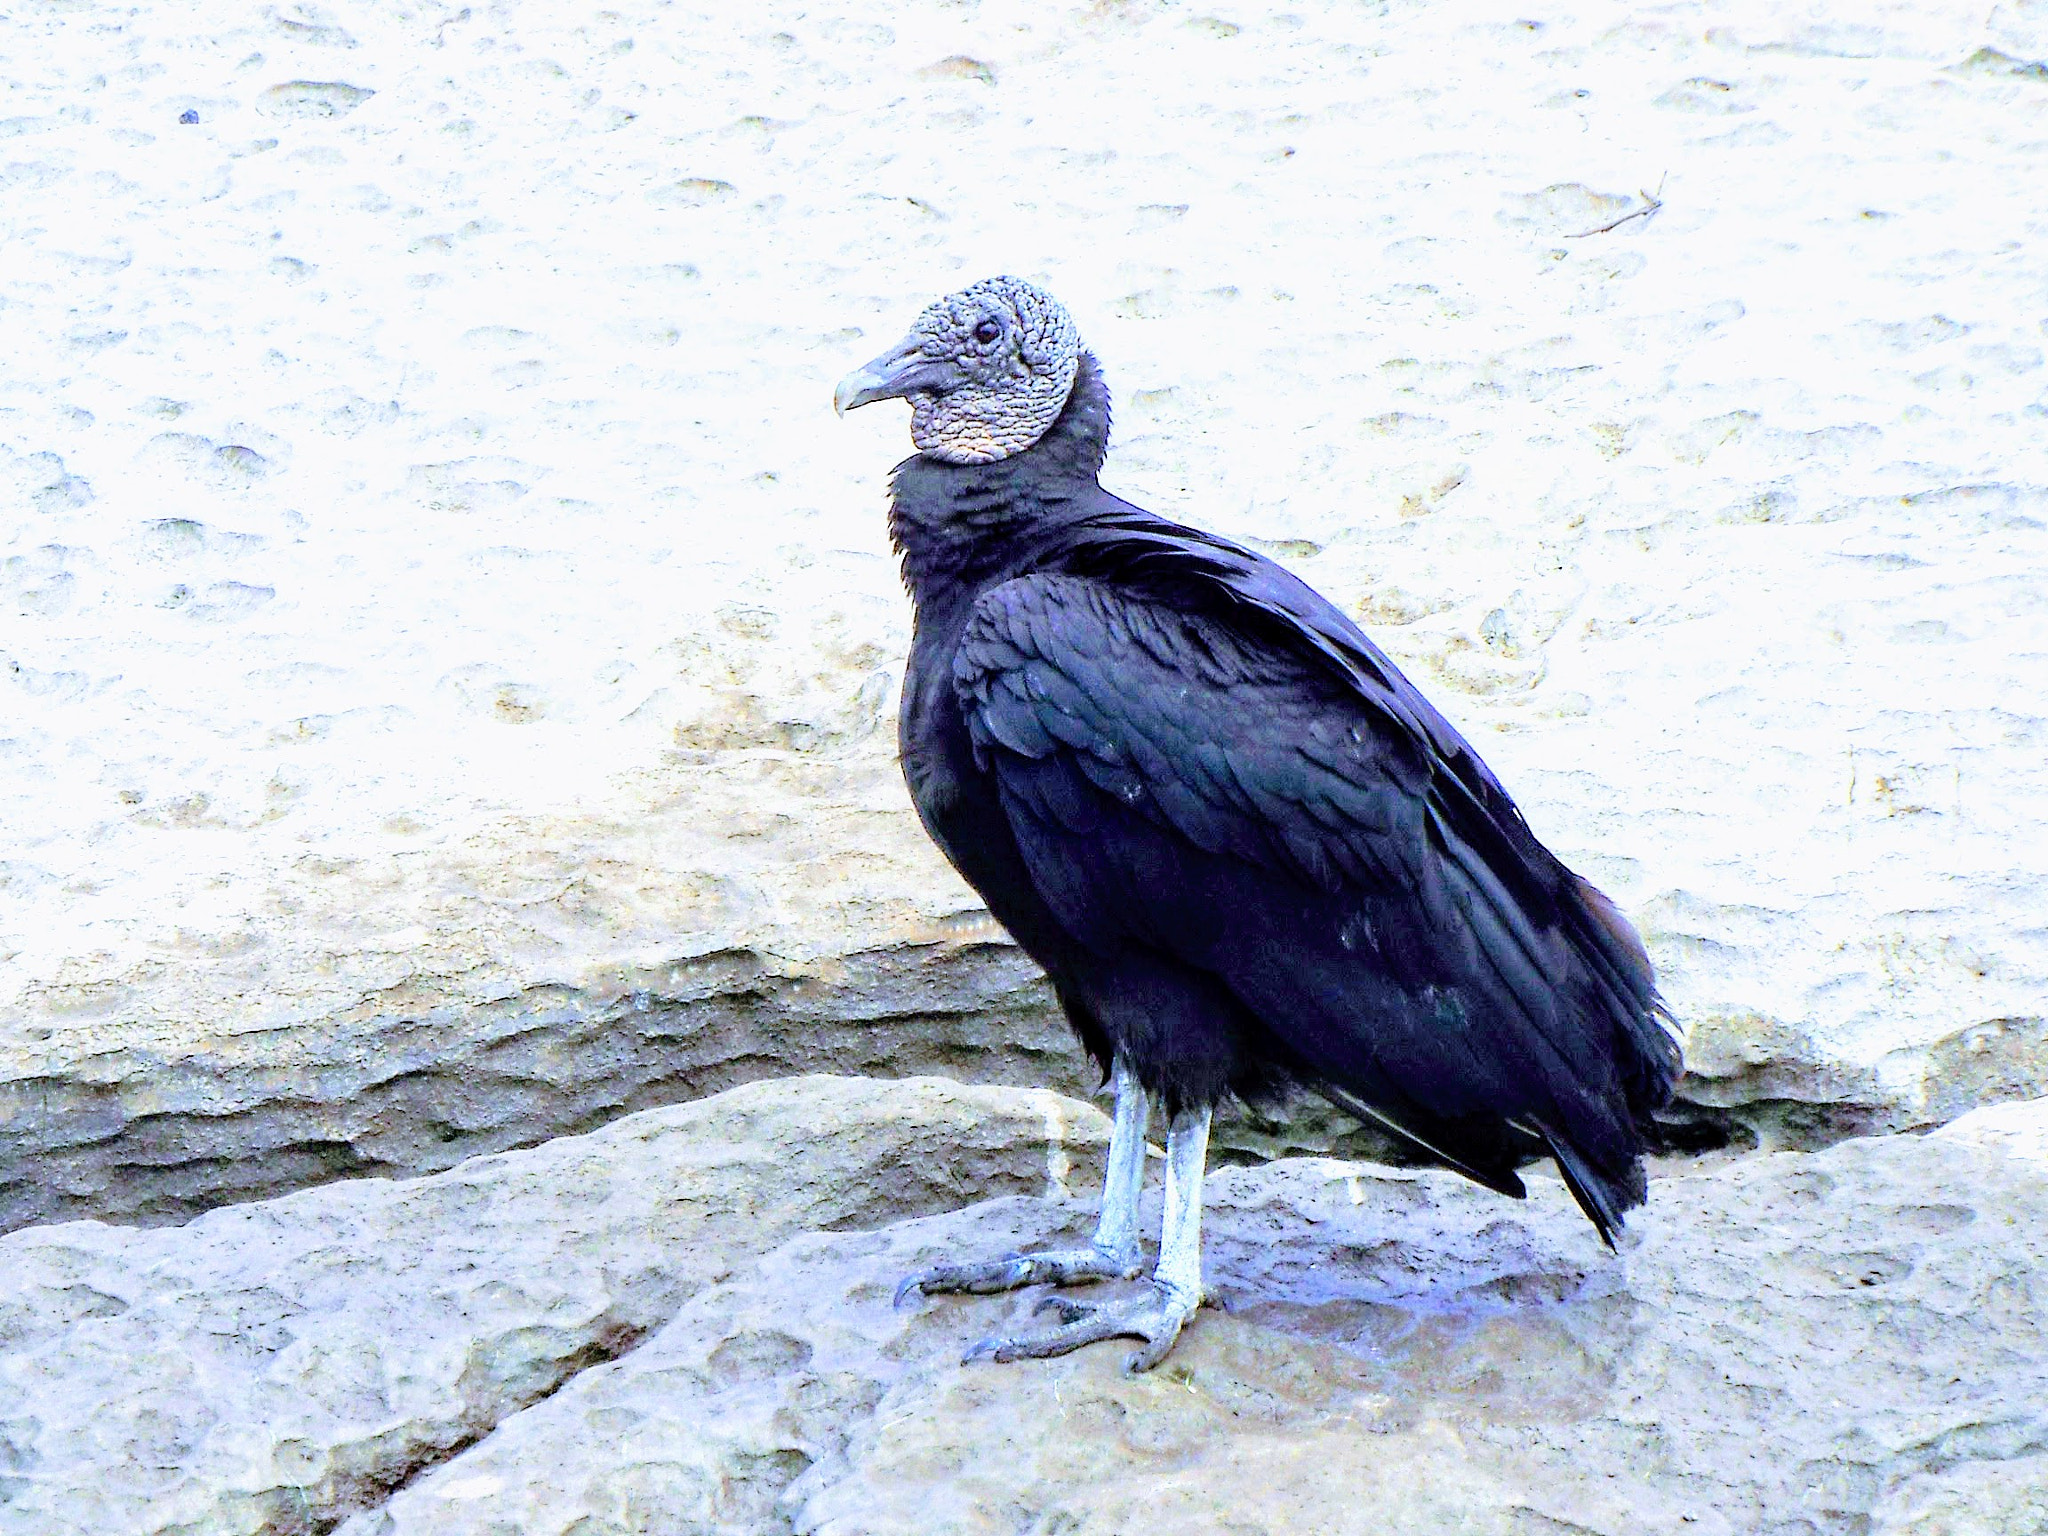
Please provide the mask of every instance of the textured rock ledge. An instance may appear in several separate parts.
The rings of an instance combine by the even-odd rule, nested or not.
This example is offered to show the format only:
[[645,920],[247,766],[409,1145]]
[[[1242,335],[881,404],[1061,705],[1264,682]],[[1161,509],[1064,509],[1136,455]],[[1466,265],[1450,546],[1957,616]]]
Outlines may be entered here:
[[[610,996],[542,986],[498,1002],[395,1011],[382,999],[351,1014],[169,1050],[133,1044],[62,1062],[17,1055],[0,1081],[0,1230],[85,1217],[156,1224],[345,1177],[426,1175],[476,1156],[586,1131],[635,1110],[692,1100],[761,1078],[820,1071],[903,1078],[924,1073],[1088,1095],[1096,1082],[1039,970],[996,934],[982,941],[896,946],[801,968],[737,950],[670,967]],[[1709,1059],[1724,1075],[1691,1075],[1665,1124],[1672,1150],[1823,1146],[1843,1137],[1936,1124],[1973,1106],[2048,1092],[2048,1027],[2036,1019],[1976,1025],[1932,1046],[1901,1049],[1870,1072],[1829,1074],[1834,1096],[1811,1100],[1785,1057]],[[1215,1152],[1224,1161],[1318,1151],[1406,1164],[1408,1149],[1311,1099],[1278,1121],[1226,1112],[1217,1125]]]
[[81,1222],[20,1232],[0,1243],[0,1523],[6,1533],[312,1532],[369,1503],[589,1365],[618,1354],[672,1316],[684,1299],[799,1230],[870,1226],[1003,1190],[1020,1193],[1098,1177],[1106,1123],[1098,1111],[1044,1092],[966,1088],[944,1082],[809,1078],[744,1087],[698,1104],[639,1115],[602,1131],[415,1181],[362,1180],[211,1214],[183,1228],[137,1231]]
[[[1040,972],[1007,940],[902,946],[798,968],[739,950],[668,968],[648,987],[608,997],[544,987],[496,1004],[443,1006],[395,1015],[380,1009],[174,1053],[131,1047],[0,1082],[0,1230],[85,1217],[146,1224],[179,1221],[224,1204],[266,1198],[341,1178],[432,1174],[469,1158],[586,1131],[632,1111],[693,1100],[757,1079],[821,1071],[896,1078],[926,1074],[1088,1095],[1097,1084]],[[1225,1115],[1214,1138],[1219,1157],[1252,1159],[1306,1149],[1405,1160],[1405,1149],[1313,1101],[1279,1124]],[[1709,1143],[1722,1134],[1718,1120],[1701,1133]]]
[[0,1229],[86,1216],[153,1222],[183,1219],[220,1204],[275,1195],[343,1176],[429,1174],[474,1156],[590,1129],[629,1111],[698,1098],[754,1079],[819,1071],[907,1077],[922,1072],[1088,1091],[1070,1033],[1035,968],[1008,944],[918,946],[860,954],[808,971],[733,951],[668,969],[652,989],[608,997],[542,987],[497,1003],[400,1012],[378,1005],[348,1016],[172,1052],[135,1047],[99,1053],[60,1072],[30,1073],[0,1083]]
[[1819,1154],[1766,1154],[1662,1181],[1623,1258],[1604,1254],[1552,1180],[1517,1208],[1444,1174],[1388,1174],[1313,1158],[1212,1175],[1212,1277],[1234,1310],[1202,1315],[1165,1370],[1137,1381],[1119,1374],[1119,1346],[1011,1369],[957,1364],[961,1345],[1023,1314],[1031,1298],[936,1302],[910,1318],[888,1308],[890,1277],[936,1252],[1041,1238],[1061,1215],[1037,1201],[1003,1201],[874,1233],[801,1236],[695,1299],[630,1358],[589,1373],[351,1526],[347,1536],[620,1535],[661,1528],[883,1536],[935,1533],[1355,1533],[1359,1536],[1588,1536],[2036,1532],[2048,1483],[2048,1101],[1980,1113],[1929,1137],[1858,1140]]
[[962,1346],[1022,1314],[1034,1297],[940,1299],[899,1312],[888,1297],[901,1272],[940,1253],[1009,1245],[1085,1228],[1087,1199],[1037,1197],[1093,1178],[1101,1116],[1043,1092],[813,1079],[761,1085],[413,1183],[356,1182],[212,1215],[174,1232],[63,1225],[0,1240],[0,1422],[7,1438],[0,1529],[54,1536],[183,1530],[376,1536],[627,1536],[652,1530],[869,1536],[1054,1531],[1459,1533],[2013,1535],[2039,1530],[2048,1459],[2048,1100],[1978,1111],[1929,1136],[1858,1139],[1819,1153],[1766,1153],[1661,1177],[1622,1256],[1602,1251],[1552,1179],[1517,1206],[1448,1176],[1305,1158],[1212,1173],[1210,1273],[1229,1309],[1203,1313],[1164,1370],[1132,1380],[1113,1345],[1050,1363],[960,1366]]

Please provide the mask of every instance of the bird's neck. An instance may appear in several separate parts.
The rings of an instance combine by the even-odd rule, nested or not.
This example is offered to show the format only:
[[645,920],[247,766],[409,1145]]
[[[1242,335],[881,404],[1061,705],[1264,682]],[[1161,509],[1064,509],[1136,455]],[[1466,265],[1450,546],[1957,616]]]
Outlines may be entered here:
[[1047,545],[1060,528],[1082,514],[1095,493],[1109,438],[1109,392],[1093,356],[1083,351],[1073,388],[1058,419],[1032,446],[1008,458],[979,466],[947,463],[920,454],[900,464],[893,475],[890,533],[902,560],[903,576],[924,622],[935,616],[930,610],[968,604],[988,586],[1031,568],[1035,551]]

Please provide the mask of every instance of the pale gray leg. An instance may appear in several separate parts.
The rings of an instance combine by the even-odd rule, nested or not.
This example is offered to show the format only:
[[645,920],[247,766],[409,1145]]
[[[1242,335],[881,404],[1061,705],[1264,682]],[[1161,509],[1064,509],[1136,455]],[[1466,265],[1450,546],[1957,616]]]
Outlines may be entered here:
[[1149,1099],[1126,1062],[1120,1056],[1113,1065],[1112,1082],[1115,1098],[1114,1114],[1101,1211],[1091,1246],[1098,1252],[1118,1259],[1125,1273],[1135,1274],[1142,1264],[1143,1253],[1139,1232],[1139,1202],[1143,1187],[1146,1150],[1145,1133],[1149,1116]]
[[1154,1281],[1185,1300],[1190,1314],[1205,1294],[1201,1276],[1201,1225],[1207,1142],[1212,1112],[1206,1107],[1177,1116],[1170,1132],[1166,1168],[1161,1248]]
[[1000,1361],[1058,1355],[1110,1337],[1138,1337],[1146,1343],[1126,1359],[1126,1369],[1138,1373],[1156,1366],[1171,1349],[1185,1323],[1201,1305],[1205,1294],[1200,1273],[1202,1185],[1211,1115],[1207,1107],[1176,1115],[1169,1132],[1161,1250],[1149,1294],[1096,1306],[1052,1296],[1043,1308],[1059,1311],[1063,1324],[1045,1335],[984,1340],[969,1352],[970,1359],[985,1355]]
[[1143,1185],[1148,1099],[1136,1077],[1121,1057],[1113,1065],[1114,1114],[1101,1214],[1089,1247],[1015,1254],[977,1263],[941,1264],[906,1278],[895,1293],[898,1305],[910,1295],[956,1292],[991,1293],[1042,1283],[1064,1284],[1135,1276],[1142,1268],[1143,1252],[1139,1235],[1138,1204]]

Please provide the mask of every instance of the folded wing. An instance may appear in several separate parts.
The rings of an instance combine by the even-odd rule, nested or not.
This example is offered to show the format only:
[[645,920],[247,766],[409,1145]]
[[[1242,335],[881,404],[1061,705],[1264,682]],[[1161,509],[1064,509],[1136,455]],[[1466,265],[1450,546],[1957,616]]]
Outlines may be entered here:
[[1230,546],[1121,540],[1120,568],[1101,550],[1077,572],[1022,576],[983,594],[955,657],[953,679],[982,769],[992,775],[1035,886],[1070,936],[1099,954],[1138,944],[1216,977],[1285,1045],[1288,1071],[1347,1107],[1389,1122],[1488,1184],[1519,1189],[1499,1147],[1503,1127],[1542,1139],[1603,1234],[1642,1196],[1640,1125],[1668,1093],[1679,1057],[1639,942],[1607,902],[1546,853],[1469,747],[1355,629],[1283,573]]

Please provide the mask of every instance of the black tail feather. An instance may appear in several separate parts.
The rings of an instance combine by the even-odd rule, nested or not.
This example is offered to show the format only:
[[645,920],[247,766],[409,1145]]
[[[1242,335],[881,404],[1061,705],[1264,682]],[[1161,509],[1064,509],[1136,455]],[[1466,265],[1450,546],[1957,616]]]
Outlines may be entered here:
[[1341,1088],[1326,1083],[1318,1085],[1316,1091],[1339,1108],[1363,1122],[1379,1125],[1422,1149],[1453,1170],[1498,1193],[1517,1199],[1526,1198],[1526,1188],[1515,1170],[1515,1157],[1504,1143],[1488,1157],[1478,1157],[1468,1148],[1449,1150],[1467,1137],[1455,1133],[1452,1126],[1423,1123],[1420,1116],[1399,1117],[1369,1104]]
[[1644,1202],[1647,1191],[1644,1170],[1639,1159],[1632,1161],[1620,1179],[1606,1176],[1594,1169],[1568,1141],[1547,1129],[1538,1129],[1572,1195],[1610,1249],[1616,1248],[1615,1235],[1624,1225],[1624,1212]]

